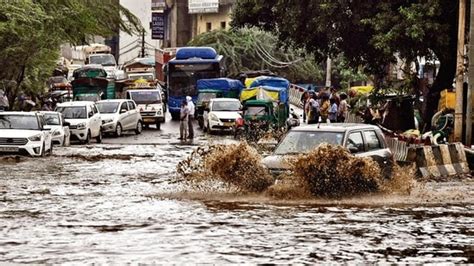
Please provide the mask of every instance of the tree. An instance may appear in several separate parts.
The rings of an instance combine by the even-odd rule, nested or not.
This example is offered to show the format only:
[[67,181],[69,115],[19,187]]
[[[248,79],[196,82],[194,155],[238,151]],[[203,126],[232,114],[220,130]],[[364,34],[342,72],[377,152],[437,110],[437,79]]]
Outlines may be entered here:
[[305,83],[313,83],[320,82],[323,78],[322,68],[315,62],[314,57],[304,54],[301,49],[282,49],[279,45],[277,37],[267,32],[253,28],[244,28],[236,30],[223,30],[213,31],[196,36],[189,44],[195,46],[209,46],[215,48],[220,54],[224,55],[229,76],[236,76],[243,71],[264,70],[269,70],[286,78],[294,82]]
[[115,1],[107,0],[93,2],[85,0],[20,0],[14,1],[0,0],[0,63],[2,67],[0,74],[0,80],[13,81],[15,83],[7,82],[10,86],[3,86],[12,105],[19,90],[38,92],[42,90],[45,82],[55,66],[59,56],[60,45],[67,42],[77,44],[88,40],[89,36],[96,35],[109,36],[119,29],[129,32],[141,30],[141,25],[138,19]]
[[335,57],[342,54],[349,64],[354,67],[362,65],[367,72],[375,76],[376,86],[381,87],[387,73],[386,66],[396,61],[395,54],[412,63],[418,56],[431,57],[435,56],[441,64],[438,74],[427,98],[427,107],[425,111],[425,121],[429,121],[436,109],[440,91],[451,86],[455,71],[457,32],[457,1],[439,0],[383,0],[379,1],[363,0],[343,1],[307,0],[239,0],[234,10],[233,21],[233,27],[256,26],[272,31],[279,37],[280,41],[294,47],[304,48],[321,59],[328,56]]

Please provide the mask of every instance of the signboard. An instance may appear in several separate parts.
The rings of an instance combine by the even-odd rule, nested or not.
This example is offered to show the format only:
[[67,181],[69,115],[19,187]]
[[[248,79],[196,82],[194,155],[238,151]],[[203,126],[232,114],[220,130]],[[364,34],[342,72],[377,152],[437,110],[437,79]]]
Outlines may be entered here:
[[189,12],[190,14],[203,13],[218,13],[219,5],[219,0],[189,0],[189,4],[188,6]]
[[151,9],[154,10],[162,10],[166,9],[166,4],[165,0],[151,0]]
[[152,14],[151,30],[152,32],[152,39],[162,40],[164,39],[165,27],[165,22],[164,13],[154,12]]

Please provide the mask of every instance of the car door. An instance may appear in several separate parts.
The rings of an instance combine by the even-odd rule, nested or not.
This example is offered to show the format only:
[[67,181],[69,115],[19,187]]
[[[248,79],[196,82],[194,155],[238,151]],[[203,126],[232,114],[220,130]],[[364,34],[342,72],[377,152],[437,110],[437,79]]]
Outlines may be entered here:
[[126,101],[124,101],[120,103],[119,112],[119,121],[122,126],[123,130],[129,130],[130,128],[129,113],[128,105]]
[[130,117],[131,129],[135,129],[136,125],[137,125],[140,118],[141,117],[139,112],[136,108],[135,102],[131,101],[126,102],[128,103]]
[[89,104],[90,113],[93,115],[90,117],[91,131],[91,137],[97,137],[99,134],[101,125],[101,121],[99,113],[95,105],[96,104],[91,104],[90,106]]

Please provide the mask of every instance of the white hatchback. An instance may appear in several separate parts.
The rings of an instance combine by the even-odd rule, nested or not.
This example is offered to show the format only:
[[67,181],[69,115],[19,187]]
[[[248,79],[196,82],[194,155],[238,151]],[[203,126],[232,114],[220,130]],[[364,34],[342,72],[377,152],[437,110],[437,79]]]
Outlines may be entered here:
[[41,111],[44,117],[46,123],[45,128],[51,130],[53,144],[61,146],[70,146],[70,134],[69,123],[64,120],[61,113],[57,112],[47,111]]
[[120,137],[124,131],[135,131],[136,134],[140,134],[142,131],[142,124],[143,126],[142,118],[139,111],[137,109],[135,102],[131,100],[119,99],[115,100],[103,100],[96,103],[98,109],[101,114],[102,124],[102,133],[113,133],[116,137]]
[[216,99],[211,99],[208,106],[205,110],[203,115],[204,123],[204,130],[211,133],[217,131],[227,130],[231,130],[234,128],[235,122],[238,118],[241,118],[241,104],[238,99],[230,98],[214,98]]
[[102,143],[102,131],[101,127],[102,123],[101,116],[94,102],[84,101],[80,101],[78,102],[69,102],[58,104],[55,111],[62,113],[66,121],[70,124],[71,138],[78,140],[82,143],[89,143],[92,138],[96,139],[97,143]]
[[43,156],[47,154],[51,154],[53,149],[51,136],[51,132],[45,128],[45,122],[42,114],[35,112],[0,112],[0,153],[18,153],[33,156]]

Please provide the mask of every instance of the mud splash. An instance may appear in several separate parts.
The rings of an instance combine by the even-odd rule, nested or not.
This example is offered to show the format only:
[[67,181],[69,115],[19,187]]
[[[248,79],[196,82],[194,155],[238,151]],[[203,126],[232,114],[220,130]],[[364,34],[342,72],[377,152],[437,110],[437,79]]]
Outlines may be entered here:
[[241,142],[237,144],[225,145],[215,145],[207,147],[199,147],[185,160],[179,163],[177,167],[177,173],[186,180],[198,183],[208,182],[212,180],[218,180],[236,186],[243,192],[257,192],[273,198],[281,199],[328,198],[344,198],[375,193],[381,193],[388,194],[392,193],[409,194],[414,185],[414,180],[411,169],[393,166],[391,178],[384,178],[378,163],[370,158],[355,157],[342,147],[324,144],[307,154],[287,158],[290,168],[289,172],[277,178],[276,183],[265,167],[261,163],[262,157],[256,149],[245,142]]

